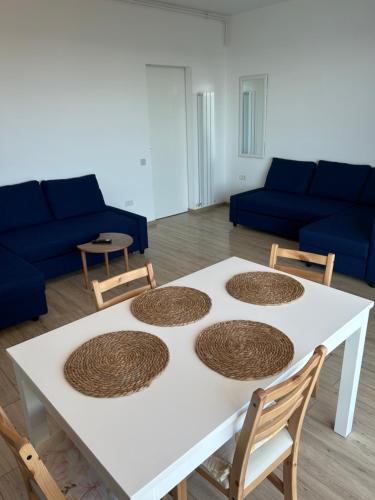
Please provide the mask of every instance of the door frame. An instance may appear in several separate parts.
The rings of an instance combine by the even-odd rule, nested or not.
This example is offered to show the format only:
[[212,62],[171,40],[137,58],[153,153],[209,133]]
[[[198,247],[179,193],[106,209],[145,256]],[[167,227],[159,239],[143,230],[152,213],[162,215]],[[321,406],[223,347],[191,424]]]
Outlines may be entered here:
[[[194,130],[193,126],[194,120],[193,94],[192,79],[192,68],[188,66],[161,64],[150,64],[145,64],[145,79],[146,77],[147,67],[167,68],[184,69],[185,90],[186,129],[187,171],[188,210],[194,209],[196,208],[197,176],[196,170],[197,166],[197,162],[194,160],[196,152],[194,145]],[[149,144],[151,144],[151,131],[149,128]],[[155,213],[155,199],[154,201],[154,215]],[[151,153],[151,166],[152,164],[152,151]],[[149,118],[147,119],[150,126]],[[149,117],[149,110],[148,111],[148,117]]]

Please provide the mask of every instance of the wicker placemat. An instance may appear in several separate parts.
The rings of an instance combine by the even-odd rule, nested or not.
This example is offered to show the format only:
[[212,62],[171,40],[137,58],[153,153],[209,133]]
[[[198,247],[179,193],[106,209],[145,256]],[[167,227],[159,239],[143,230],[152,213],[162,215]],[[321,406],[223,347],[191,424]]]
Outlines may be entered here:
[[227,282],[226,287],[228,293],[237,299],[246,302],[257,305],[279,305],[289,303],[298,299],[304,294],[304,287],[299,281],[289,276],[278,273],[270,272],[249,272],[236,275]]
[[167,365],[169,360],[169,352],[167,347],[161,339],[154,335],[138,331],[119,331],[98,336],[83,344],[70,355],[64,366],[64,373],[66,378],[75,389],[87,395],[97,397],[117,397],[131,394],[149,386],[153,379],[159,375]]
[[268,324],[242,320],[235,320],[217,323],[203,330],[199,335],[196,341],[196,351],[200,359],[211,369],[227,377],[241,380],[258,379],[274,375],[286,367],[294,357],[294,346],[290,339],[282,332]]
[[170,286],[149,291],[135,298],[131,305],[131,311],[136,318],[145,323],[160,326],[180,326],[189,324],[199,320],[207,314],[211,307],[211,299],[207,294],[199,290],[187,287]]

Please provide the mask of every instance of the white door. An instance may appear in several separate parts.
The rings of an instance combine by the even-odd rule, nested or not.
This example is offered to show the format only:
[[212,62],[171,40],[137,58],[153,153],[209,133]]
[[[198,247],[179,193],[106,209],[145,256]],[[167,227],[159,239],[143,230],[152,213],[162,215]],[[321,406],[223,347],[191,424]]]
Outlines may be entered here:
[[155,213],[156,219],[188,211],[187,143],[186,128],[186,97],[185,74],[185,68],[147,66],[148,101],[151,145],[151,152]]

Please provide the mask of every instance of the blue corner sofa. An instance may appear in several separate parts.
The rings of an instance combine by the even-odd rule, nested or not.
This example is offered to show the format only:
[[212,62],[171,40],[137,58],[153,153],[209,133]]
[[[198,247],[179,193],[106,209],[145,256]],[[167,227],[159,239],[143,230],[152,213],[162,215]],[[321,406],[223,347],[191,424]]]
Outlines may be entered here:
[[323,161],[317,163],[274,158],[271,164],[264,187],[231,196],[230,203],[230,220],[234,225],[239,224],[288,238],[299,240],[299,246],[301,250],[325,254],[332,252],[336,254],[335,265],[336,271],[367,281],[371,286],[375,286],[375,169],[367,165],[355,165]]
[[[47,312],[47,305],[45,295],[45,280],[80,269],[81,265],[80,255],[76,248],[77,244],[83,243],[96,238],[100,232],[122,232],[132,235],[134,242],[128,251],[139,251],[143,253],[148,246],[147,221],[145,217],[106,205],[94,174],[70,179],[50,180],[40,182],[34,181],[0,187],[0,329],[23,321],[35,318]],[[88,265],[99,262],[103,257],[97,254],[87,254]]]

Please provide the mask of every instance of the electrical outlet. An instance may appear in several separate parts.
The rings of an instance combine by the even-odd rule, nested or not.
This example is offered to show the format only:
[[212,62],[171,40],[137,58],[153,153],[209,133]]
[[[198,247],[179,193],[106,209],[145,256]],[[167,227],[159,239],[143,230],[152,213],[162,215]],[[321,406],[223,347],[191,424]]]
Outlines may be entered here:
[[125,203],[125,207],[133,206],[134,205],[134,201],[132,200],[126,200]]
[[140,159],[140,165],[142,166],[146,166],[147,164],[147,160],[145,158],[141,158],[143,159]]
[[240,181],[246,181],[246,176],[244,175],[240,175],[239,178]]

